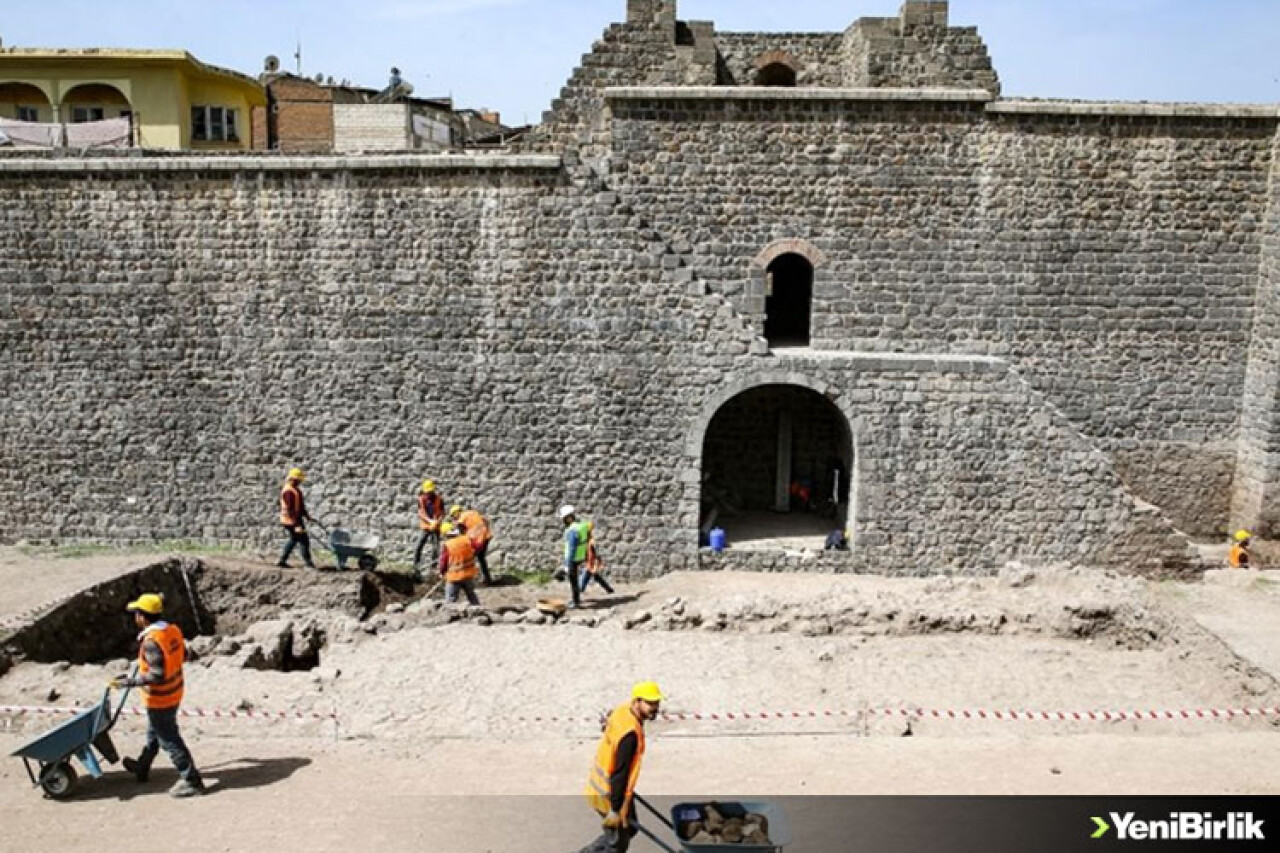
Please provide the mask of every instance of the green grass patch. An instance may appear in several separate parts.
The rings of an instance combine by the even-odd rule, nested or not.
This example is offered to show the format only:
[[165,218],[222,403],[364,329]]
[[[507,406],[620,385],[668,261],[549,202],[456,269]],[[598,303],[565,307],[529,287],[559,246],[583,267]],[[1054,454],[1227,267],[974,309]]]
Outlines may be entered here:
[[29,557],[42,558],[68,559],[106,556],[116,556],[170,554],[197,556],[231,556],[252,553],[250,548],[180,539],[121,544],[85,543],[72,543],[56,545],[36,545],[26,544],[18,547],[19,552]]
[[525,585],[540,586],[548,586],[554,579],[554,571],[542,569],[536,570],[506,569],[502,574],[515,578]]

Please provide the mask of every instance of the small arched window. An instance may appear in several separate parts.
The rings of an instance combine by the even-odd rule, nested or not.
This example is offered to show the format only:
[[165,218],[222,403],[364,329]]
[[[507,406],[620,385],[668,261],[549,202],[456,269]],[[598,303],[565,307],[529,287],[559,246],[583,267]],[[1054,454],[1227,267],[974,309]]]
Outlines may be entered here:
[[770,263],[766,272],[766,286],[764,334],[771,347],[784,346],[808,346],[810,342],[810,323],[814,276],[814,268],[811,262],[801,254],[787,253],[779,256]]

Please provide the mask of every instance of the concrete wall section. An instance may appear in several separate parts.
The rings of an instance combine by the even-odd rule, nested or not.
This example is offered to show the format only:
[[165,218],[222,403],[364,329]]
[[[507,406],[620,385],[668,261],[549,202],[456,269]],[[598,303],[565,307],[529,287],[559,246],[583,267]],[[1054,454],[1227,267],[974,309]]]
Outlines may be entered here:
[[332,104],[333,148],[336,152],[402,151],[412,149],[409,110],[406,104]]

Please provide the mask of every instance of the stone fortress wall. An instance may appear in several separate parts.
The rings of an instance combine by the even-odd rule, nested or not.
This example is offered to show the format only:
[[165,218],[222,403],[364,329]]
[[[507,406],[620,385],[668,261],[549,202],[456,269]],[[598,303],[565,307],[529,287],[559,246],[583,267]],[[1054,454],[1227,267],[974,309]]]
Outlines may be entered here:
[[[318,516],[383,533],[404,553],[414,538],[413,491],[425,475],[494,517],[499,565],[546,566],[557,558],[555,506],[569,500],[598,520],[612,567],[641,576],[714,561],[696,548],[705,435],[717,411],[751,389],[783,384],[819,393],[848,426],[853,445],[858,546],[837,568],[897,572],[1078,560],[1155,573],[1194,565],[1185,534],[1218,535],[1232,524],[1270,524],[1275,434],[1276,111],[1272,109],[999,100],[997,78],[975,32],[948,26],[946,4],[907,2],[899,19],[860,21],[842,35],[718,35],[711,24],[679,21],[672,0],[629,0],[626,20],[607,29],[523,150],[500,155],[51,160],[0,158],[0,374],[9,400],[0,419],[0,520],[5,538],[272,540],[278,478],[293,463],[309,469]],[[782,250],[804,254],[815,266],[811,348],[772,352],[764,341],[764,266]],[[734,86],[759,60],[797,62],[797,88]]]

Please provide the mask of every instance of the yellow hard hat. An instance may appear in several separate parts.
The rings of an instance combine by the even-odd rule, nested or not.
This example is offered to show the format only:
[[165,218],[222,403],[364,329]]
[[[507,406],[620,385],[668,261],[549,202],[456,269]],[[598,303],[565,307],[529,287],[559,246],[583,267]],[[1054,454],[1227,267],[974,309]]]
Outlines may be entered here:
[[1249,531],[1244,529],[1240,529],[1235,532],[1234,539],[1238,542],[1244,541],[1252,537]]
[[421,491],[425,493],[434,491],[436,487],[435,481],[428,479],[423,482],[421,489]]
[[662,693],[656,683],[651,681],[636,683],[632,690],[632,699],[640,699],[649,702],[658,702],[662,701],[666,698]]
[[150,593],[141,595],[137,600],[130,603],[127,607],[127,612],[132,612],[139,611],[153,616],[160,615],[163,610],[163,597],[159,594]]
[[460,505],[454,505],[450,507],[449,514],[455,517],[459,515],[463,512],[463,507]]
[[305,475],[302,469],[295,467],[288,470],[287,479],[302,481],[305,480]]

